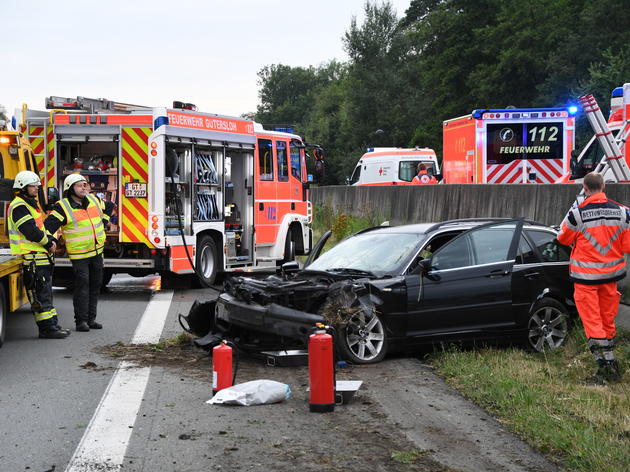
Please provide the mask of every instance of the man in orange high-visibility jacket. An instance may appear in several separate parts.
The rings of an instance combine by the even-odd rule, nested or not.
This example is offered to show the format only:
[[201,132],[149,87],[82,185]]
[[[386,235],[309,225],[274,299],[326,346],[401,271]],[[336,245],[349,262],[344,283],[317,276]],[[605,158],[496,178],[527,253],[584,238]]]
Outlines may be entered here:
[[412,180],[412,184],[416,185],[431,184],[437,184],[438,182],[436,178],[432,175],[428,174],[427,167],[423,162],[417,165],[418,173]]
[[564,219],[557,239],[561,244],[573,246],[570,261],[570,278],[574,283],[574,298],[588,341],[589,347],[599,367],[593,379],[599,383],[618,380],[620,376],[619,367],[614,355],[614,348],[616,332],[615,319],[618,311],[620,295],[616,282],[624,278],[626,272],[625,253],[630,252],[630,215],[627,208],[609,200],[604,193],[604,181],[600,174],[593,172],[586,175],[583,182],[583,187],[586,198],[583,202],[572,207]]

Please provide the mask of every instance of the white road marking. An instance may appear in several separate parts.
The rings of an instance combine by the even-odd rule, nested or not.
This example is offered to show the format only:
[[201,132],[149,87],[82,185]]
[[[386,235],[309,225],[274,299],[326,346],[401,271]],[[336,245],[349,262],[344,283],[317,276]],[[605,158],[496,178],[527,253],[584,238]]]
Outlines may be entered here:
[[[66,472],[116,471],[121,470],[126,451],[149,378],[150,368],[137,368],[131,363],[124,361],[119,364],[84,434],[67,467]],[[132,339],[132,344],[158,342],[169,310],[173,295],[173,290],[155,293],[146,308]]]
[[155,293],[148,304],[135,332],[131,342],[133,344],[156,343],[159,341],[172,299],[174,291],[169,290]]

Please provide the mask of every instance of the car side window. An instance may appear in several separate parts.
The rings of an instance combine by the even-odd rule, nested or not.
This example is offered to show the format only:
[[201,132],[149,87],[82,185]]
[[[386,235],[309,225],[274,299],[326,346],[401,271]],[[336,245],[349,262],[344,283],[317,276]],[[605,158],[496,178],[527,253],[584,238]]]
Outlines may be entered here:
[[475,265],[506,261],[508,257],[510,246],[514,232],[512,228],[506,227],[488,227],[470,233],[473,249],[475,256]]
[[528,235],[541,254],[543,262],[565,262],[569,261],[570,255],[570,248],[557,243],[555,234],[547,231],[526,230],[527,235]]
[[470,246],[470,239],[469,235],[463,235],[446,245],[433,255],[432,266],[437,270],[443,270],[469,266],[473,265],[472,260]]
[[518,252],[516,260],[516,264],[530,264],[539,262],[533,249],[527,240],[521,235]]

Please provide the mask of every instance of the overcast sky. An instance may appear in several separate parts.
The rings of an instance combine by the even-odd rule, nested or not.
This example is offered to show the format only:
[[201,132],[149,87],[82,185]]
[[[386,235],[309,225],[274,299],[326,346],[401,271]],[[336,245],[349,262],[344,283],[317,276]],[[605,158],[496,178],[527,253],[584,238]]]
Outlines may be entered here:
[[[265,65],[280,63],[293,66],[317,65],[332,59],[347,60],[341,38],[349,26],[353,15],[361,22],[363,18],[364,0],[168,0],[103,0],[0,0],[0,21],[3,33],[0,67],[0,102],[11,116],[15,108],[26,102],[30,108],[43,109],[45,96],[106,98],[122,102],[154,106],[170,106],[174,99],[196,103],[201,111],[237,116],[255,110],[258,100],[257,72]],[[403,16],[411,0],[390,0],[399,17]]]

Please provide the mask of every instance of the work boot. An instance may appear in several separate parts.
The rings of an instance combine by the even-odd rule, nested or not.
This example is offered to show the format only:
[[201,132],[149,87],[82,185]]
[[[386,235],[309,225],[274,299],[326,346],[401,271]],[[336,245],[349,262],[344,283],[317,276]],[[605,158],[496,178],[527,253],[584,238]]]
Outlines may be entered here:
[[52,328],[53,330],[60,331],[67,333],[68,335],[70,334],[70,330],[62,327],[58,324],[55,324]]
[[585,379],[588,385],[607,385],[606,371],[607,362],[603,359],[598,359],[597,362],[598,368],[596,372],[589,377]]
[[86,332],[90,331],[90,328],[87,322],[85,321],[81,321],[76,324],[76,331],[81,332]]
[[610,382],[614,382],[619,381],[621,377],[618,362],[615,360],[607,360],[604,369],[603,375],[606,381]]
[[103,328],[102,324],[99,323],[95,321],[88,321],[87,323],[90,329],[101,329]]
[[50,329],[40,330],[39,333],[39,338],[48,339],[62,339],[66,338],[69,334],[69,332],[58,330],[51,328]]

